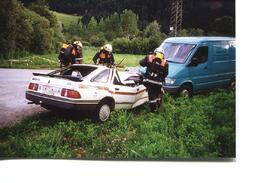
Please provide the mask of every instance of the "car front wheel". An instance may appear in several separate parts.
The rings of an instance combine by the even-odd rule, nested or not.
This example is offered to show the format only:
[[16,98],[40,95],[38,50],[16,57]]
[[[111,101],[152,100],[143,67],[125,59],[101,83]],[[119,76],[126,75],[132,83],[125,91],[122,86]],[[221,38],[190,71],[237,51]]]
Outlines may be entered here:
[[96,112],[96,116],[98,121],[105,122],[107,120],[108,120],[109,117],[111,112],[111,109],[109,104],[105,102],[101,102],[103,103],[100,103],[98,107]]

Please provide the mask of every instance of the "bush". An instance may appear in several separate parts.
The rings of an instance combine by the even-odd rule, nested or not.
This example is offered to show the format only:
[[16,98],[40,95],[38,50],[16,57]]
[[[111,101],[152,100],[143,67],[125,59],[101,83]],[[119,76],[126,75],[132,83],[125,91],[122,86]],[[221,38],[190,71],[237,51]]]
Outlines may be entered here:
[[104,36],[101,34],[97,35],[94,35],[90,36],[90,37],[89,41],[92,46],[96,47],[100,47],[104,45],[106,41]]
[[114,48],[114,51],[117,53],[128,53],[132,52],[129,45],[130,45],[130,40],[127,38],[117,38],[113,40],[112,44]]

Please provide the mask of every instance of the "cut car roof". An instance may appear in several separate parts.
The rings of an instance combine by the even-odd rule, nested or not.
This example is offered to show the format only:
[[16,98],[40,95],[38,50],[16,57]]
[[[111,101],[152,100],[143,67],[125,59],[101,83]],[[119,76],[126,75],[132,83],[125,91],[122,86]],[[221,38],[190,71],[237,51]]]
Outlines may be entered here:
[[232,41],[236,39],[233,37],[170,37],[165,40],[165,42],[178,43],[186,43],[195,44],[205,41]]

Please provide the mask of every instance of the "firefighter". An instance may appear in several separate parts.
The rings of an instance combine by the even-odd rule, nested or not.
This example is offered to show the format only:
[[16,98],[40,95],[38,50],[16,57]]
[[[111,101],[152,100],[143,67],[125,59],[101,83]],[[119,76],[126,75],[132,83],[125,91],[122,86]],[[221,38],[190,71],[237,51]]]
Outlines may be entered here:
[[143,59],[139,62],[141,66],[146,67],[146,72],[144,76],[143,82],[146,87],[148,91],[149,102],[150,108],[152,112],[158,112],[162,104],[163,90],[162,85],[165,81],[165,79],[168,74],[168,64],[164,57],[164,51],[163,49],[159,47],[160,48],[156,48],[153,54],[150,54]]
[[64,53],[66,49],[70,44],[69,41],[67,41],[64,43],[63,44],[60,50],[58,57],[60,65],[60,68],[64,67],[65,65],[69,65],[68,64],[63,62],[65,61],[64,58]]
[[58,57],[60,61],[60,66],[61,68],[64,67],[74,64],[81,64],[83,62],[82,53],[82,49],[83,47],[81,42],[79,41],[75,41],[75,42],[69,45],[65,48],[66,45],[63,45],[60,52],[59,57]]
[[114,57],[112,51],[113,49],[111,44],[106,44],[102,47],[101,47],[100,51],[97,52],[93,58],[93,62],[96,64],[100,64],[105,65],[108,67],[113,66],[115,61],[114,62]]

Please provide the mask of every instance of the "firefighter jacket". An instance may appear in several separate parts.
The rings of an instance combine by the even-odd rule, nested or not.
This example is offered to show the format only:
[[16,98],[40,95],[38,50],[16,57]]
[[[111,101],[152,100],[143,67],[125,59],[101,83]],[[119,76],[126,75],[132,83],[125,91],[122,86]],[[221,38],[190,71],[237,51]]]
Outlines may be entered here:
[[113,65],[115,61],[114,62],[114,57],[112,53],[109,53],[108,51],[101,49],[103,50],[101,50],[95,54],[95,57],[94,55],[93,60],[95,64],[102,64]]
[[166,60],[157,58],[153,55],[152,54],[145,57],[145,58],[140,61],[140,65],[144,67],[146,67],[146,72],[144,76],[145,77],[144,81],[147,82],[159,85],[162,85],[163,82],[165,82],[165,78],[167,77],[168,73],[168,64]]
[[64,54],[64,61],[72,64],[78,63],[82,63],[83,60],[82,51],[81,49],[77,49],[76,45],[72,45],[72,44],[70,45],[65,49]]
[[64,59],[64,53],[66,49],[69,45],[69,44],[64,43],[61,48],[59,54],[58,59],[60,60]]

